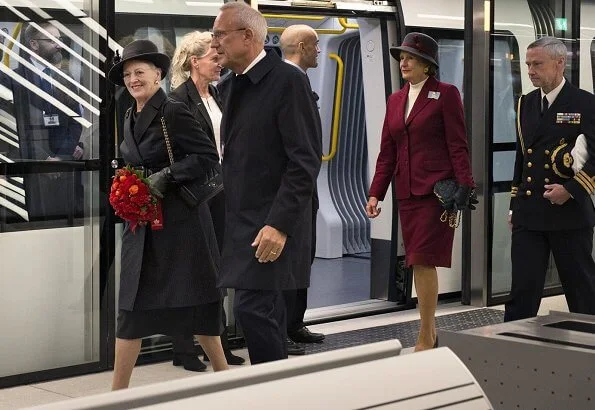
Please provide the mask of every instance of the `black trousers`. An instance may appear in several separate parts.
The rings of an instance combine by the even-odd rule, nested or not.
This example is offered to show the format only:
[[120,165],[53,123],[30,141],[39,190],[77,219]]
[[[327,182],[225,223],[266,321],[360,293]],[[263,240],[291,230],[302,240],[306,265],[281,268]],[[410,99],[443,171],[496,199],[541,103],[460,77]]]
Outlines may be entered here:
[[[304,317],[307,307],[307,288],[301,289],[283,290],[287,313],[287,331],[289,334],[298,330],[304,326]],[[311,252],[311,264],[314,260],[316,251],[316,225],[317,209],[313,210],[312,227]]]
[[237,321],[242,328],[250,359],[251,364],[255,364],[279,360],[287,358],[286,340],[287,336],[286,321],[286,310],[282,290],[253,290],[235,289],[234,312]]
[[595,314],[595,263],[591,255],[593,247],[593,228],[586,228],[573,230],[551,231],[532,231],[522,227],[514,227],[512,234],[511,256],[512,260],[512,276],[511,301],[506,304],[504,321],[510,321],[517,320],[536,316],[541,302],[550,252],[552,251],[561,282],[570,311],[577,313]]
[[283,291],[287,314],[287,333],[290,334],[300,329],[305,326],[303,321],[306,309],[307,309],[307,288],[302,289],[288,290]]

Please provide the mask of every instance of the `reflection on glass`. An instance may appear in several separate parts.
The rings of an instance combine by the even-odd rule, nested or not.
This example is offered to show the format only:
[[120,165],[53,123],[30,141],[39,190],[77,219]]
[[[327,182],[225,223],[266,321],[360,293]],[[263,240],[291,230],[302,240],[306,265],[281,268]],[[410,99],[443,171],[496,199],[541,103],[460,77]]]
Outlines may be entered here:
[[513,85],[514,81],[514,77],[521,75],[518,71],[513,73],[513,68],[512,61],[515,57],[513,48],[507,40],[501,39],[495,39],[494,44],[494,54],[492,59],[494,80],[493,78],[493,143],[515,142],[516,138],[516,133],[515,124],[516,114],[514,90]]
[[[99,229],[99,171],[82,171],[83,160],[91,158],[98,145],[99,104],[98,87],[100,75],[98,33],[76,19],[88,17],[74,8],[41,10],[39,4],[26,0],[18,8],[6,7],[0,26],[0,49],[3,53],[0,68],[0,163],[12,165],[0,168],[0,266],[0,328],[7,329],[0,337],[0,377],[99,361]],[[48,22],[22,21],[25,15],[44,14]],[[95,0],[84,2],[91,8],[96,7]],[[55,1],[51,5],[65,4],[70,2]],[[35,12],[26,8],[36,7]]]
[[463,91],[463,75],[464,71],[463,67],[464,49],[464,41],[455,39],[438,39],[439,48],[438,50],[439,74],[439,80],[455,85],[458,89],[461,95],[461,99],[464,99]]

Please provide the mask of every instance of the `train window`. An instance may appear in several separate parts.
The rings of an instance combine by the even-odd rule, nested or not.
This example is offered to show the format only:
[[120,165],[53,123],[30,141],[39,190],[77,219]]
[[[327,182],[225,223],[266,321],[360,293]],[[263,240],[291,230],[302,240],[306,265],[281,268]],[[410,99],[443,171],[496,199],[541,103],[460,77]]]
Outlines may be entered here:
[[68,2],[29,1],[3,2],[0,25],[0,46],[2,57],[0,68],[0,255],[0,327],[2,331],[2,348],[0,352],[0,377],[70,366],[81,367],[97,364],[103,339],[99,325],[99,240],[101,204],[99,198],[99,107],[105,96],[105,89],[101,88],[106,45],[104,29],[93,18],[94,11],[99,9],[98,0],[77,2],[81,9]]

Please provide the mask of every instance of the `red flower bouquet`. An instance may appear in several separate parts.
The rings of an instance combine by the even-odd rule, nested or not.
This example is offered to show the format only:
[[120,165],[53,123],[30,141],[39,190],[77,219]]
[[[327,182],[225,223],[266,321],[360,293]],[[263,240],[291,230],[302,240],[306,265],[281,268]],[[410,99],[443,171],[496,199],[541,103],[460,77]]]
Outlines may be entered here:
[[134,232],[138,225],[143,226],[150,222],[153,230],[162,228],[162,221],[160,205],[158,198],[151,193],[148,180],[144,177],[142,172],[129,166],[117,170],[112,183],[109,200],[117,216],[129,222],[131,231]]

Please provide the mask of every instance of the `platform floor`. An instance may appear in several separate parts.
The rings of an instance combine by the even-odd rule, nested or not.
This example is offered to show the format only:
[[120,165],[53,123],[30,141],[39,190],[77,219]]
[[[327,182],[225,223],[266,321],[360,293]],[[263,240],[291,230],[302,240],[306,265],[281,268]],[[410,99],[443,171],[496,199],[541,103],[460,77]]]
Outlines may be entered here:
[[[0,410],[16,409],[100,393],[109,391],[112,374],[111,370],[105,372],[12,388],[0,389]],[[411,346],[411,330],[418,318],[417,310],[402,311],[311,326],[310,330],[336,336],[329,338],[329,347],[338,348],[342,347],[336,342],[342,340],[346,335],[339,334],[350,332],[359,335],[366,333],[357,331],[370,328],[370,335],[375,333],[381,337],[386,338],[387,332],[391,332],[395,329],[408,329],[403,338],[403,346]],[[172,366],[170,362],[164,362],[150,365],[138,366],[133,373],[131,387],[144,385],[169,380],[204,375],[211,371],[210,367],[206,373],[196,373],[186,371],[182,368]],[[437,316],[444,317],[436,323],[455,324],[461,330],[467,325],[460,320],[450,321],[446,316],[457,319],[462,318],[474,318],[481,317],[477,320],[497,320],[498,314],[491,309],[503,310],[503,306],[492,307],[485,312],[473,312],[476,308],[461,305],[457,303],[439,305]],[[568,311],[564,296],[557,296],[543,299],[539,315],[547,314],[551,310]],[[320,345],[310,348],[311,353],[323,350],[329,350]],[[235,352],[248,359],[247,351],[242,349]],[[402,354],[411,353],[412,348],[408,347],[403,350]],[[468,315],[456,315],[462,312],[472,312]],[[396,324],[404,324],[401,326],[393,326]]]

